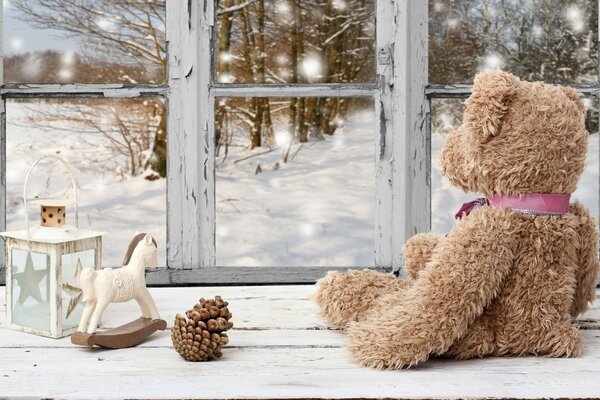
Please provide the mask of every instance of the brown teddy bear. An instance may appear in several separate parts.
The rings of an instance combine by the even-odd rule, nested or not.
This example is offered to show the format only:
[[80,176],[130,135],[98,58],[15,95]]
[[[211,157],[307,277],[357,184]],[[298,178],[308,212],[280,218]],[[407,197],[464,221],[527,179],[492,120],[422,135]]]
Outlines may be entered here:
[[483,193],[486,198],[463,209],[454,230],[446,236],[419,233],[404,245],[406,280],[367,270],[330,273],[318,282],[317,302],[322,316],[331,326],[347,330],[349,348],[354,358],[365,366],[392,369],[414,366],[434,355],[462,359],[478,357],[535,355],[554,357],[575,357],[582,352],[582,335],[570,320],[585,310],[594,297],[599,268],[596,223],[582,204],[569,200],[583,171],[588,135],[585,126],[585,108],[574,89],[535,82],[525,82],[506,72],[494,71],[477,75],[464,113],[463,124],[447,138],[441,154],[442,171],[452,184],[465,191]]

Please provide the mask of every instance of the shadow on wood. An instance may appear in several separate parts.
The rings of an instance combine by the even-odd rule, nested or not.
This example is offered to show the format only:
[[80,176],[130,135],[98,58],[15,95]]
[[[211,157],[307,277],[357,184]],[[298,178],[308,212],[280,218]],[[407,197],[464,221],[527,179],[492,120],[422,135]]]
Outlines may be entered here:
[[76,332],[70,337],[73,344],[90,347],[97,346],[110,349],[116,349],[132,347],[142,343],[145,339],[158,330],[165,330],[167,325],[165,320],[159,319],[142,318],[136,320],[116,328],[90,334],[85,332]]

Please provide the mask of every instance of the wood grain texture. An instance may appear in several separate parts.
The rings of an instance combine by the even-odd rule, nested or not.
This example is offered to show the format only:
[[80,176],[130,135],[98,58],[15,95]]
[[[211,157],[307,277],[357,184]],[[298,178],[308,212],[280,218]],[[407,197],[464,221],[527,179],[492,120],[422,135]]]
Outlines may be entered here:
[[167,85],[147,84],[38,84],[8,83],[1,86],[0,93],[4,98],[50,98],[54,97],[67,98],[144,98],[165,97],[168,90]]
[[[6,102],[3,96],[0,99],[0,232],[6,231],[6,146]],[[4,85],[3,76],[3,66],[4,18],[3,6],[0,9],[0,86]],[[0,238],[0,285],[5,284],[5,247],[3,238]]]
[[215,258],[214,225],[214,145],[211,133],[213,101],[208,94],[211,81],[211,40],[214,2],[210,0],[193,1],[170,1],[166,3],[167,8],[168,76],[169,93],[168,100],[168,137],[167,232],[167,264],[169,268],[182,269],[194,269],[214,266]]
[[[349,361],[342,332],[326,329],[315,315],[311,297],[315,290],[313,285],[299,286],[272,286],[151,288],[151,292],[168,324],[172,325],[175,314],[192,306],[200,296],[209,297],[219,294],[230,303],[235,328],[229,332],[230,344],[224,348],[224,357],[216,362],[192,363],[184,361],[171,347],[170,333],[166,331],[157,333],[135,348],[112,350],[76,348],[66,338],[55,340],[21,333],[6,329],[4,318],[4,296],[0,297],[0,397],[105,398],[347,398],[515,398],[600,397],[600,387],[596,382],[600,372],[600,332],[597,328],[584,330],[585,350],[582,357],[575,359],[515,358],[491,358],[465,361],[433,360],[416,369],[390,372],[361,368]],[[138,316],[137,305],[132,302],[112,305],[105,314],[104,326],[113,327]],[[583,318],[587,327],[600,320],[600,304],[599,300]]]
[[[359,269],[368,267],[317,267],[300,266],[296,267],[220,267],[189,270],[181,270],[160,268],[146,271],[146,281],[149,286],[188,285],[203,285],[207,286],[221,284],[235,285],[240,284],[268,284],[272,285],[283,284],[292,282],[296,284],[311,284],[326,275],[328,271],[336,270]],[[392,268],[370,268],[382,272],[390,272]]]

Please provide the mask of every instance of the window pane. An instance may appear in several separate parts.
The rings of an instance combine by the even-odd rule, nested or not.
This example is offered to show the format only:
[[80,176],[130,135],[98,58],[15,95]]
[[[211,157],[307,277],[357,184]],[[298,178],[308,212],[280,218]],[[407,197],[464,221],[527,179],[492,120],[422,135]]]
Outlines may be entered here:
[[165,0],[142,1],[122,0],[83,0],[73,1],[51,0],[4,0],[4,81],[20,83],[163,83],[166,77],[165,44]]
[[527,0],[521,1],[491,0],[487,1],[479,0],[458,1],[448,0],[429,0],[429,82],[434,83],[470,83],[476,73],[483,70],[501,68],[527,80],[541,80],[558,83],[596,83],[598,74],[598,12],[596,0]]
[[[90,99],[80,100],[53,99],[49,100],[7,101],[7,158],[6,162],[7,200],[7,229],[12,230],[24,229],[24,212],[22,198],[24,178],[29,168],[40,156],[55,154],[70,162],[76,172],[79,185],[80,228],[109,232],[103,239],[103,266],[120,266],[127,247],[136,230],[150,233],[156,238],[159,248],[159,265],[165,266],[166,216],[166,181],[165,177],[166,137],[164,126],[164,103],[160,100],[123,99],[119,100]],[[61,198],[71,196],[70,181],[63,166],[48,160],[38,166],[30,178],[28,197]],[[39,210],[32,207],[28,211],[33,225],[39,222]],[[71,210],[67,215],[67,224],[75,225],[74,214]]]
[[[441,175],[439,164],[439,156],[445,139],[450,132],[461,124],[464,108],[463,99],[433,99],[432,104],[432,136],[431,141],[432,153],[432,231],[436,233],[448,233],[455,224],[454,215],[460,208],[462,204],[481,196],[480,194],[465,194],[461,190],[450,185],[449,181]],[[588,108],[587,128],[591,133],[589,140],[585,169],[577,188],[573,195],[573,199],[579,200],[587,206],[595,217],[599,218],[599,195],[600,189],[599,164],[600,141],[598,131],[598,101],[588,98],[583,98],[584,102]]]
[[375,81],[375,0],[288,0],[244,2],[245,6],[240,8],[239,3],[233,0],[218,0],[216,61],[217,83],[343,83],[356,82],[369,83]]
[[[217,266],[372,266],[374,262],[375,150],[373,99],[295,98],[278,99],[253,98],[249,99],[216,99],[216,236]],[[262,121],[253,120],[254,115],[262,115]]]

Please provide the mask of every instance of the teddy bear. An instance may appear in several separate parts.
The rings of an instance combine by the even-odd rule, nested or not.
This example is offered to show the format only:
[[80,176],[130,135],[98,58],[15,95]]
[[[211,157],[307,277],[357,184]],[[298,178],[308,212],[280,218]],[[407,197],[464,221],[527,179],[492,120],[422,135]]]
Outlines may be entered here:
[[519,356],[576,357],[582,353],[582,336],[571,320],[585,310],[594,298],[599,269],[597,224],[586,207],[570,199],[584,168],[588,136],[585,124],[586,109],[575,89],[536,82],[526,82],[509,73],[498,70],[479,74],[475,77],[471,96],[467,99],[462,124],[448,136],[440,155],[441,171],[452,185],[466,192],[481,193],[486,197],[464,206],[452,231],[446,235],[418,234],[407,241],[403,248],[405,279],[371,270],[332,272],[317,282],[316,301],[321,317],[332,327],[346,330],[349,352],[361,365],[383,369],[397,369],[415,366],[433,357],[464,359],[492,356]]

